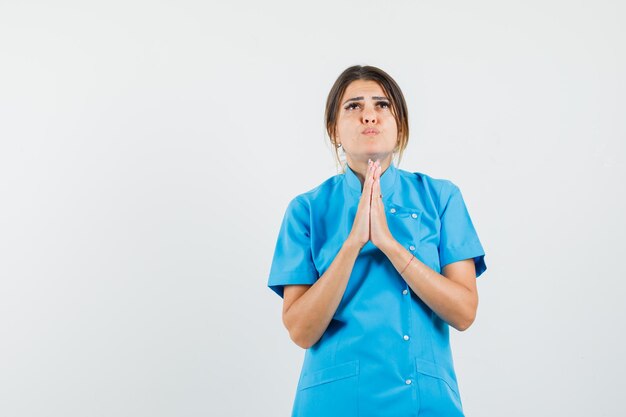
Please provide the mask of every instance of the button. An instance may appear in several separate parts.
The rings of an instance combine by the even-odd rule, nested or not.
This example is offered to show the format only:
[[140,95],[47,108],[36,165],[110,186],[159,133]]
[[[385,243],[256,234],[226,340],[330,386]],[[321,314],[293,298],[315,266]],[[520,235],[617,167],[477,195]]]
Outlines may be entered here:
[[411,217],[415,219],[416,217],[417,219],[417,214],[416,213],[412,213],[411,216]]
[[410,379],[408,379],[404,382],[408,385],[410,385],[412,382],[412,380]]
[[405,341],[408,341],[409,340],[409,336],[408,335],[404,335],[403,337]]
[[408,290],[406,289],[405,288],[402,292],[403,295],[407,295],[408,294]]
[[390,211],[392,214],[395,213],[396,213],[396,209],[395,208],[391,208]]
[[412,245],[408,248],[412,251],[414,251],[416,249],[415,246]]

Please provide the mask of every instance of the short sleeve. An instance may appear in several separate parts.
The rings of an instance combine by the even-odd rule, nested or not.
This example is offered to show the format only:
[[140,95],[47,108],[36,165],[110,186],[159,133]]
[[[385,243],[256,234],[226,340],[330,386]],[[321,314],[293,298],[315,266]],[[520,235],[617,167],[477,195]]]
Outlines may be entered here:
[[319,276],[312,259],[310,226],[311,218],[308,205],[297,197],[289,203],[284,215],[276,244],[268,281],[268,286],[282,298],[285,285],[300,284],[307,284],[311,285],[316,282]]
[[476,277],[478,277],[487,269],[484,258],[484,251],[472,222],[468,211],[459,188],[451,182],[449,182],[450,188],[448,194],[449,196],[445,202],[441,216],[441,225],[439,255],[441,268],[448,264],[458,261],[473,258],[476,270]]

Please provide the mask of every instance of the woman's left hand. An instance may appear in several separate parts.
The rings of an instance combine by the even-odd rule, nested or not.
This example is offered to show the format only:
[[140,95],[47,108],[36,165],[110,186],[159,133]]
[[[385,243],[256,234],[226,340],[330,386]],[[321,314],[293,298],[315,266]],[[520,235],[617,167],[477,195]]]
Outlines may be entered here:
[[375,165],[371,197],[370,216],[370,239],[375,246],[382,250],[385,247],[393,243],[394,239],[388,227],[384,205],[381,197],[380,178],[382,169],[380,165],[380,161],[376,160]]

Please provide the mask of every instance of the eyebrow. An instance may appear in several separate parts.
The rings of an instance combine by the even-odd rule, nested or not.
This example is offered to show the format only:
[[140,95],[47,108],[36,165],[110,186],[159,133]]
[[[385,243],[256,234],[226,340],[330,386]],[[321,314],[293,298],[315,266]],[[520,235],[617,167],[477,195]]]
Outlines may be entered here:
[[[346,104],[348,102],[352,101],[356,101],[363,100],[364,99],[365,98],[362,96],[351,98],[347,100],[342,104]],[[389,100],[388,98],[379,96],[372,96],[371,98],[374,100]]]

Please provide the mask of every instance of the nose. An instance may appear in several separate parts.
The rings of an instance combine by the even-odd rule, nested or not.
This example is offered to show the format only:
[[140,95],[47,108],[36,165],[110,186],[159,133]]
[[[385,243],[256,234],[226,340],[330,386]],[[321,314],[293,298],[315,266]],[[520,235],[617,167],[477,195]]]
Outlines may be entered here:
[[363,111],[362,116],[362,122],[365,124],[376,124],[377,122],[375,111],[369,108],[365,108]]

